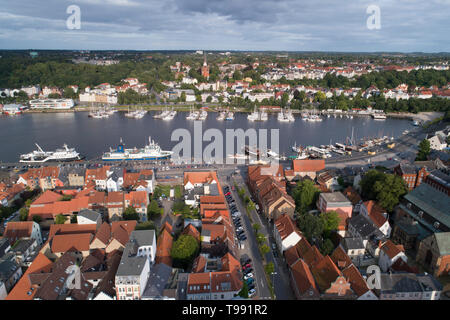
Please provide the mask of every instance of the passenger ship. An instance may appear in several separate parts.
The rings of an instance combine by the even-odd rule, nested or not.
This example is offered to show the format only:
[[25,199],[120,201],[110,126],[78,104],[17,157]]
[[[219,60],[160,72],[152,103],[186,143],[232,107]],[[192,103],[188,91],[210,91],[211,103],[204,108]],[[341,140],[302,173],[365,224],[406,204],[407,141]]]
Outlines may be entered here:
[[65,143],[62,148],[59,148],[54,151],[45,151],[36,143],[38,149],[30,153],[20,155],[20,162],[25,163],[42,163],[50,161],[55,161],[59,162],[68,161],[81,160],[82,158],[78,152],[73,148],[69,148]]
[[114,151],[111,147],[109,152],[105,152],[102,157],[102,161],[111,161],[134,160],[162,160],[169,159],[173,153],[172,151],[167,151],[161,150],[160,146],[154,141],[149,137],[149,144],[141,148],[135,148],[125,149],[121,138],[118,146]]

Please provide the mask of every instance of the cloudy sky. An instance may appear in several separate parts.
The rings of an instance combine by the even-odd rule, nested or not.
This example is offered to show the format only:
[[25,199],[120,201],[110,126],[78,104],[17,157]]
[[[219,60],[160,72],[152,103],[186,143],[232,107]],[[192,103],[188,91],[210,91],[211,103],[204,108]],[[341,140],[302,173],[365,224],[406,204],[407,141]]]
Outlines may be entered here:
[[[0,49],[103,49],[170,50],[182,49],[229,50],[352,51],[450,52],[450,0],[38,0],[0,0]],[[81,29],[71,30],[67,28],[66,21],[70,15],[66,12],[69,5],[77,5],[81,12]],[[365,12],[371,4],[380,7],[381,29],[371,29],[366,26],[370,13]]]

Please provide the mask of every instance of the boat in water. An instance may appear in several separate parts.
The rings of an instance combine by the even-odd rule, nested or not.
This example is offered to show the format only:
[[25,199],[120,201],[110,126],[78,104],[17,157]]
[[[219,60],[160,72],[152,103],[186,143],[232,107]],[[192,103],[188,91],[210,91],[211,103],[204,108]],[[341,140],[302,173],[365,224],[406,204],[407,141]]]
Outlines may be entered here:
[[81,160],[82,158],[78,152],[73,148],[69,148],[65,143],[62,148],[59,148],[54,151],[45,151],[36,143],[38,149],[30,153],[20,155],[20,162],[25,163],[40,163],[49,162],[53,161],[58,162]]
[[230,121],[234,120],[234,113],[230,111],[229,111],[226,116],[225,119],[226,121]]
[[208,113],[206,110],[202,110],[200,113],[199,118],[198,116],[198,120],[199,120],[203,121],[207,119]]
[[109,118],[110,114],[111,116],[113,112],[110,110],[114,110],[113,109],[102,107],[104,108],[98,108],[97,110],[93,109],[89,111],[88,117],[92,118],[97,119]]
[[157,114],[154,115],[153,118],[158,119],[163,119],[169,115],[170,114],[170,110],[167,108],[165,108],[161,113]]
[[191,110],[186,118],[188,120],[197,120],[199,116],[199,112],[194,110],[195,109],[191,109]]
[[144,117],[147,112],[148,111],[146,111],[142,109],[137,109],[139,110],[129,111],[124,115],[129,118],[140,119]]
[[178,112],[172,109],[171,111],[162,118],[162,120],[173,120],[177,113]]
[[267,112],[263,111],[257,111],[255,107],[254,113],[253,111],[249,116],[248,114],[248,120],[251,121],[266,121],[268,120],[268,116]]
[[162,160],[169,159],[173,153],[172,151],[167,151],[161,150],[160,146],[153,140],[149,136],[149,144],[141,148],[133,148],[125,149],[122,139],[120,141],[119,145],[115,150],[111,148],[109,152],[105,152],[102,157],[102,161],[111,161],[134,160]]
[[291,110],[290,109],[286,110],[282,109],[278,115],[278,121],[285,122],[291,122],[295,121],[295,119],[293,115]]
[[386,115],[382,114],[373,114],[373,119],[376,120],[386,120],[387,116],[386,118]]

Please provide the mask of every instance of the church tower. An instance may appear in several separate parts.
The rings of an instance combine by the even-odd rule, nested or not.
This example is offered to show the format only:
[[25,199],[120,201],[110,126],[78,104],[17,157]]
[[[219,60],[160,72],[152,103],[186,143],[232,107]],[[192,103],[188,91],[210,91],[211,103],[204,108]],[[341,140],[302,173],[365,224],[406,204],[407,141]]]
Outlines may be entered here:
[[203,65],[201,69],[201,75],[207,79],[209,78],[209,68],[207,64],[206,57],[206,52],[204,56],[204,61]]

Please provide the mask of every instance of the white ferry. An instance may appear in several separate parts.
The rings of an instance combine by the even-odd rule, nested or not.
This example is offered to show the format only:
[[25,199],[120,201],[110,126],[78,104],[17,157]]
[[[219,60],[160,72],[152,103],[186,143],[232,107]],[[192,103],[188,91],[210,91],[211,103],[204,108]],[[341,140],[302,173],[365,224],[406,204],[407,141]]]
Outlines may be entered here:
[[83,159],[80,155],[74,148],[69,148],[65,143],[62,148],[59,148],[54,151],[50,151],[46,152],[36,143],[38,149],[30,153],[20,155],[20,162],[25,163],[42,163],[50,161],[71,161]]
[[160,146],[154,141],[149,137],[149,144],[141,148],[136,148],[125,149],[121,138],[120,143],[114,151],[111,147],[109,152],[105,152],[102,157],[102,161],[111,161],[134,160],[160,160],[169,159],[173,153],[172,151],[167,151],[161,150]]

